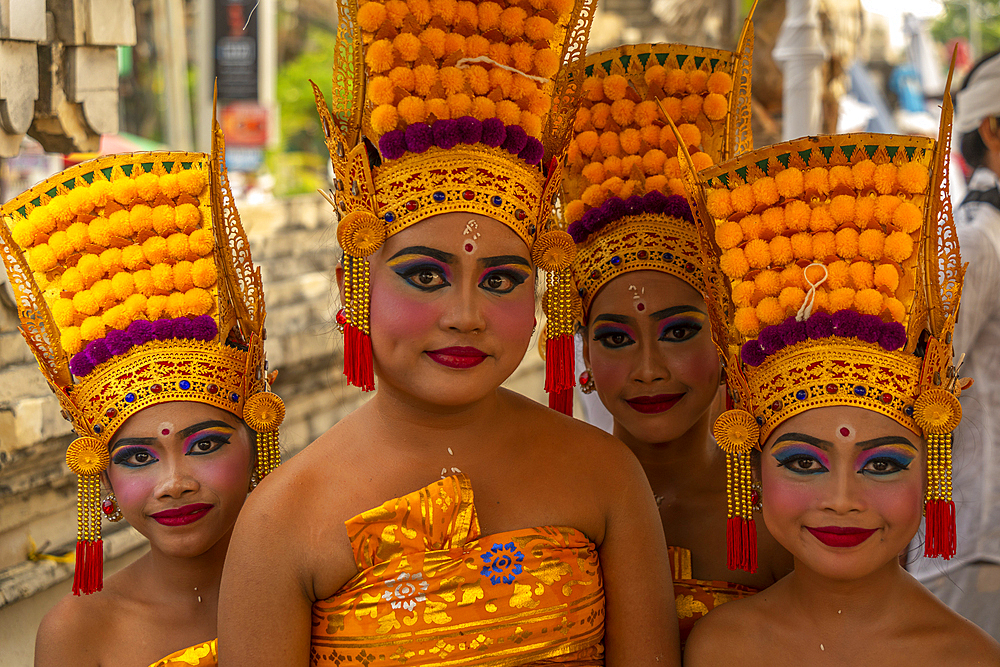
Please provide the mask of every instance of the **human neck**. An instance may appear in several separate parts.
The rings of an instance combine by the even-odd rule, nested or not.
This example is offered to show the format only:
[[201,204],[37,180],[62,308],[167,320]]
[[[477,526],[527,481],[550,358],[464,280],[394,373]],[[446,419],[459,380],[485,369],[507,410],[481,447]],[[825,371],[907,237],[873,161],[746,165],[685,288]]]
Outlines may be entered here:
[[457,406],[435,404],[418,398],[389,384],[380,384],[377,394],[371,399],[370,404],[380,418],[381,424],[398,434],[405,433],[410,440],[421,442],[425,440],[424,436],[429,436],[433,439],[440,439],[445,431],[466,431],[471,428],[490,423],[496,415],[499,405],[502,400],[500,388],[496,389],[477,401]]
[[890,622],[901,600],[900,589],[906,586],[909,576],[894,558],[865,577],[852,580],[833,580],[812,570],[796,558],[794,571],[788,578],[789,591],[793,605],[803,616],[822,628],[833,618],[839,618],[849,624],[853,621],[863,622],[865,627],[879,627],[884,622]]
[[145,558],[144,576],[146,591],[156,591],[159,597],[170,604],[185,603],[217,607],[221,578],[232,530],[229,530],[219,541],[203,554],[192,557],[180,557],[169,555],[158,549],[153,545]]
[[720,460],[718,448],[710,437],[711,409],[706,409],[687,431],[674,439],[662,442],[641,441],[615,421],[613,434],[625,443],[637,458],[645,471],[655,493],[659,495],[668,487],[713,484],[717,481],[711,475],[701,474],[717,466]]

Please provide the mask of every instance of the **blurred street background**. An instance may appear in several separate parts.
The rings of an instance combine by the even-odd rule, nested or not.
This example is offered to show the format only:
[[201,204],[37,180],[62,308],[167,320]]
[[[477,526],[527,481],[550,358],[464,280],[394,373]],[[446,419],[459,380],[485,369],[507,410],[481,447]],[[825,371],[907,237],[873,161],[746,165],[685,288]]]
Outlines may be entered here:
[[[209,151],[214,81],[218,84],[219,118],[226,136],[229,173],[257,263],[261,264],[267,295],[270,361],[281,373],[275,388],[289,407],[281,438],[288,457],[301,449],[364,399],[341,379],[341,344],[333,323],[338,304],[331,274],[336,261],[334,216],[316,189],[329,187],[329,163],[309,81],[315,81],[329,99],[338,17],[334,0],[0,0],[0,201],[5,201],[67,166],[102,154],[153,149]],[[975,59],[1000,48],[1000,0],[760,0],[756,8],[753,89],[754,141],[759,146],[810,134],[861,131],[936,135],[942,94],[952,52],[957,50],[956,86]],[[17,328],[18,320],[9,288],[0,275],[0,667],[31,665],[35,631],[42,616],[68,589],[73,565],[64,558],[75,540],[75,478],[66,467],[63,454],[72,435]],[[590,42],[591,51],[636,42],[678,42],[734,50],[751,0],[600,0]],[[115,571],[143,553],[143,538],[123,524],[106,525],[107,570]],[[509,386],[542,401],[542,363],[533,344]],[[962,178],[954,178],[953,200],[960,201]]]

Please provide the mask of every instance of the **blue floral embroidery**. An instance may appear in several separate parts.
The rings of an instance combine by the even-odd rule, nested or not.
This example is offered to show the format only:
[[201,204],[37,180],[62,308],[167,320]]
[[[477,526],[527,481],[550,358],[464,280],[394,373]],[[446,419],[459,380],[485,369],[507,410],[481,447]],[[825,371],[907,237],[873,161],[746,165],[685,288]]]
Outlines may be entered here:
[[515,546],[512,541],[504,545],[495,543],[489,552],[481,556],[485,564],[480,574],[489,578],[491,583],[495,585],[501,582],[508,584],[514,583],[515,575],[521,574],[523,569],[521,564],[525,556]]

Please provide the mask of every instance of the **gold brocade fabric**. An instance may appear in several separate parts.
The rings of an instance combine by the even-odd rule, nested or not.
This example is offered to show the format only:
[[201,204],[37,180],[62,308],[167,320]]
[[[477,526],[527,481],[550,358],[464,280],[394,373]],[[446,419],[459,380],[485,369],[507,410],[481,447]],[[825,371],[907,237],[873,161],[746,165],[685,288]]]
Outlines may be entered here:
[[576,528],[553,526],[523,529],[482,537],[468,477],[458,474],[370,510],[346,522],[359,573],[334,596],[313,605],[311,663],[315,666],[354,664],[375,667],[386,665],[603,665],[604,603],[602,576],[596,546]]
[[745,585],[722,581],[713,581],[694,579],[692,575],[690,550],[680,547],[668,546],[671,572],[674,584],[675,601],[679,625],[681,646],[682,650],[696,622],[716,607],[730,601],[748,597],[759,592],[759,590]]
[[174,653],[153,664],[149,667],[216,667],[218,663],[217,650],[217,639],[190,647]]

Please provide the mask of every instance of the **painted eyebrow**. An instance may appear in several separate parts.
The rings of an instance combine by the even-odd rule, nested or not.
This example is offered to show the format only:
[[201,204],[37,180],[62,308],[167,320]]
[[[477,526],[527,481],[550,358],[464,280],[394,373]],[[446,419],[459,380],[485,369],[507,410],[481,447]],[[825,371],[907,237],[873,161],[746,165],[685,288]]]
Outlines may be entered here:
[[595,323],[599,321],[606,321],[624,324],[628,324],[632,322],[633,318],[621,315],[606,313],[593,318]]
[[513,264],[523,266],[530,269],[531,265],[527,259],[518,255],[503,255],[499,256],[490,257],[479,260],[479,264],[483,265],[486,268],[491,268],[499,266]]
[[900,444],[908,446],[916,451],[917,448],[907,438],[900,436],[886,436],[856,443],[856,446],[865,451],[881,446],[893,444]]
[[183,439],[199,431],[213,427],[222,427],[228,429],[234,429],[232,425],[220,420],[210,420],[195,424],[179,431],[178,433]]
[[117,441],[112,447],[112,451],[116,451],[124,447],[133,446],[146,446],[146,447],[155,445],[157,442],[157,438],[124,438]]
[[790,441],[801,442],[818,447],[825,450],[829,450],[833,444],[828,441],[826,441],[801,433],[785,433],[777,438],[772,446],[772,447],[784,441]]
[[650,314],[651,319],[664,319],[676,314],[688,312],[697,312],[706,315],[706,313],[700,309],[692,305],[682,305],[670,307]]
[[449,264],[454,261],[455,256],[437,249],[424,246],[411,246],[401,250],[387,260],[390,261],[399,257],[414,254],[427,256],[442,262],[442,263]]

